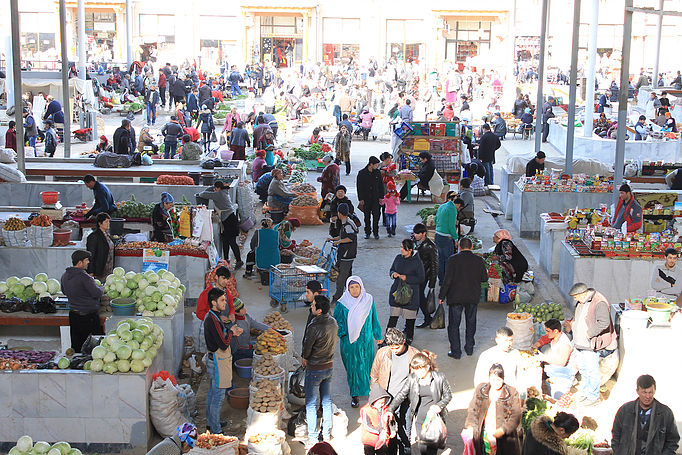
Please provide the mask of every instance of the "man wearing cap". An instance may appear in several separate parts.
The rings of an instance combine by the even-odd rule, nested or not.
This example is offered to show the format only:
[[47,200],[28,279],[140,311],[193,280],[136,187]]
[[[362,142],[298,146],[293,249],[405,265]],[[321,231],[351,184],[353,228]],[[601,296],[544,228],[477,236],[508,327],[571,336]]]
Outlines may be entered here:
[[264,332],[271,328],[271,327],[254,319],[247,313],[244,302],[238,298],[234,298],[235,324],[243,330],[242,334],[231,339],[231,350],[234,361],[244,358],[253,358],[253,346],[251,343],[251,329],[255,329],[259,331]]
[[359,202],[357,208],[364,213],[365,235],[365,239],[368,239],[373,232],[375,239],[379,239],[379,219],[381,211],[380,201],[384,196],[384,190],[383,181],[379,170],[380,160],[374,156],[370,156],[367,166],[358,172],[357,180],[356,184]]
[[184,131],[182,127],[177,120],[177,116],[174,115],[170,117],[170,122],[164,125],[161,131],[164,137],[164,159],[173,159],[177,149],[178,138],[182,138]]
[[337,206],[337,215],[341,225],[338,237],[333,237],[328,240],[332,240],[334,245],[338,247],[337,254],[337,258],[338,276],[336,282],[336,291],[331,302],[336,302],[344,292],[346,281],[351,275],[353,263],[357,253],[357,235],[359,230],[353,221],[349,216],[349,208],[347,204],[342,203]]
[[87,270],[91,257],[90,251],[84,250],[76,250],[72,255],[72,267],[67,268],[61,278],[61,285],[62,291],[67,297],[69,305],[69,319],[71,346],[76,352],[81,352],[82,345],[90,335],[103,335],[104,331],[99,316],[100,299],[104,291],[102,286],[97,284],[92,276],[88,275]]
[[602,294],[582,283],[575,283],[568,293],[575,299],[576,303],[574,319],[565,321],[564,326],[566,333],[571,336],[575,349],[577,367],[582,377],[579,387],[577,399],[580,404],[588,406],[598,403],[600,395],[601,378],[600,365],[600,359],[609,356],[617,347],[617,337],[614,326],[611,320],[609,303]]
[[623,184],[619,189],[620,196],[618,202],[613,218],[611,222],[612,226],[617,229],[620,229],[625,221],[627,224],[627,232],[635,232],[642,226],[642,209],[638,202],[636,201],[628,184]]
[[525,173],[526,177],[532,177],[540,173],[540,174],[544,171],[545,165],[544,166],[546,156],[543,151],[538,151],[535,157],[527,163]]

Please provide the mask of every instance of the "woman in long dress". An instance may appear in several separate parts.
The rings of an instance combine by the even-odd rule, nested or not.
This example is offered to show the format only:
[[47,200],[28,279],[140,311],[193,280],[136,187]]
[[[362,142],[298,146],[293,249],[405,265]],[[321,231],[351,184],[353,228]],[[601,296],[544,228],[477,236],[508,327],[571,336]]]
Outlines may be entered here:
[[365,291],[364,284],[359,276],[350,276],[346,282],[346,290],[335,306],[334,317],[338,325],[338,335],[340,339],[340,351],[343,363],[347,372],[347,377],[351,398],[351,406],[355,408],[359,407],[358,396],[368,396],[370,391],[370,374],[375,352],[374,340],[380,343],[383,339],[383,333],[378,318],[373,297]]

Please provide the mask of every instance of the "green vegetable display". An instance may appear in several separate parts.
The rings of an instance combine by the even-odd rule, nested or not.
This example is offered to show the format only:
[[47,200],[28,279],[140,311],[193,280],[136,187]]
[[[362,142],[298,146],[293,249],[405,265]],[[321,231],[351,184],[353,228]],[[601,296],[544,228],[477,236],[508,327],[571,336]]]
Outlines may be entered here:
[[527,304],[521,304],[516,307],[515,312],[518,313],[530,313],[536,322],[545,322],[553,318],[563,320],[564,318],[564,314],[562,305],[557,303],[543,303],[534,305],[529,303]]
[[321,159],[325,154],[321,150],[321,146],[318,144],[312,144],[309,148],[301,146],[302,147],[297,147],[293,149],[295,156],[296,156],[304,160],[314,160]]
[[161,328],[150,319],[144,318],[128,319],[118,322],[116,330],[112,330],[102,340],[99,346],[95,347],[92,352],[92,362],[88,366],[91,371],[97,372],[102,371],[109,374],[118,372],[125,373],[130,371],[134,373],[140,373],[150,366],[162,345],[164,334]]
[[216,119],[225,119],[228,112],[227,110],[218,110],[213,114],[213,118]]
[[34,445],[32,437],[25,435],[20,437],[15,447],[11,448],[8,453],[10,455],[82,455],[82,452],[76,448],[72,448],[70,444],[66,442],[58,442],[52,445],[44,441],[37,441]]
[[155,204],[146,204],[136,201],[135,196],[131,194],[131,199],[117,203],[118,215],[124,218],[150,218]]
[[55,279],[51,279],[44,273],[40,273],[36,275],[35,279],[28,277],[19,278],[14,276],[10,277],[5,281],[0,281],[0,295],[4,295],[8,299],[14,297],[24,301],[34,298],[53,297],[61,293],[60,282]]
[[525,402],[525,410],[523,415],[521,424],[524,431],[528,430],[532,421],[537,417],[546,413],[547,409],[547,402],[538,398],[534,397],[532,398],[528,398]]
[[423,223],[427,223],[427,218],[431,215],[435,216],[440,205],[441,204],[437,204],[432,207],[420,209],[417,213],[417,215],[421,217]]
[[136,112],[142,110],[144,106],[142,103],[135,102],[133,103],[126,103],[124,108],[128,111],[132,112]]
[[146,317],[159,317],[172,316],[183,301],[185,287],[171,272],[162,270],[158,272],[148,271],[144,273],[126,272],[120,267],[116,267],[106,280],[104,286],[105,292],[111,299],[120,297],[136,299],[136,310]]
[[583,428],[580,428],[567,439],[565,441],[568,446],[575,447],[580,449],[585,450],[590,453],[593,447],[595,438],[595,431]]

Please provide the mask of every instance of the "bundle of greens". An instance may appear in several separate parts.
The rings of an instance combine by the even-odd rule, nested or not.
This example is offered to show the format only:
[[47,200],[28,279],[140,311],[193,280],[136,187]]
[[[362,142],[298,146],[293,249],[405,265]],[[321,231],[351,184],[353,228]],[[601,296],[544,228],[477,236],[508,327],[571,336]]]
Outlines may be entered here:
[[437,204],[433,206],[435,207],[425,208],[422,209],[417,212],[417,215],[421,217],[423,223],[426,223],[429,216],[431,215],[435,216],[440,205],[441,204]]
[[546,401],[536,397],[531,397],[533,398],[528,398],[525,402],[525,408],[521,424],[524,431],[528,430],[532,421],[537,417],[541,415],[545,415],[548,407]]

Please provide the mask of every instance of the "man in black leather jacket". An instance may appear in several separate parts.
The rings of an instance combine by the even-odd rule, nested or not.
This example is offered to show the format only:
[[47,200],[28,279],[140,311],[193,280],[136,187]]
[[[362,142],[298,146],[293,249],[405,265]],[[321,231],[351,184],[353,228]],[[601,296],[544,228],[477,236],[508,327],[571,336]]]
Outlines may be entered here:
[[332,416],[331,385],[333,370],[333,360],[337,339],[338,326],[335,320],[330,314],[331,305],[328,297],[321,295],[316,295],[311,308],[314,317],[306,328],[303,342],[302,359],[302,365],[306,368],[305,377],[306,416],[308,428],[308,440],[306,444],[306,450],[319,441],[319,431],[317,427],[317,420],[318,398],[322,403],[322,434],[325,441],[329,440],[331,436]]
[[424,266],[425,276],[425,281],[420,286],[420,308],[424,315],[424,322],[418,328],[429,327],[432,317],[427,308],[428,306],[427,297],[424,293],[428,283],[429,292],[435,292],[435,286],[438,275],[438,253],[436,245],[432,240],[428,238],[426,226],[421,223],[417,223],[413,229],[413,236],[416,246],[417,251]]

